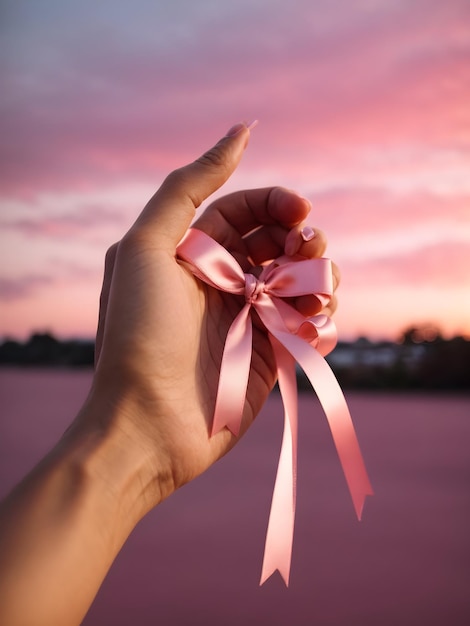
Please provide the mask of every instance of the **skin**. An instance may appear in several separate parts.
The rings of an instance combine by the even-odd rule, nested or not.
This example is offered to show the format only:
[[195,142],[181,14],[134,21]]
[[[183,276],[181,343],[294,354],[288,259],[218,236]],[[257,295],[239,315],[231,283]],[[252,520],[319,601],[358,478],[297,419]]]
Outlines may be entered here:
[[[126,234],[107,252],[97,335],[95,373],[89,396],[70,428],[42,462],[13,491],[0,506],[0,623],[14,626],[80,624],[113,561],[131,531],[145,514],[184,484],[198,476],[232,448],[254,420],[275,383],[276,371],[270,344],[260,324],[255,322],[252,361],[241,432],[237,438],[226,429],[213,437],[209,437],[225,335],[240,306],[236,300],[197,281],[176,259],[175,248],[195,216],[195,209],[227,180],[237,167],[251,133],[245,124],[240,124],[195,162],[170,174]],[[233,193],[212,203],[194,225],[228,248],[246,271],[288,251],[310,258],[323,256],[327,240],[317,228],[313,239],[305,243],[300,234],[310,210],[310,203],[291,191],[279,187]],[[313,315],[322,308],[315,296],[305,296],[292,303],[304,314]],[[330,315],[337,305],[335,296],[323,311]],[[335,266],[335,284],[340,278]]]

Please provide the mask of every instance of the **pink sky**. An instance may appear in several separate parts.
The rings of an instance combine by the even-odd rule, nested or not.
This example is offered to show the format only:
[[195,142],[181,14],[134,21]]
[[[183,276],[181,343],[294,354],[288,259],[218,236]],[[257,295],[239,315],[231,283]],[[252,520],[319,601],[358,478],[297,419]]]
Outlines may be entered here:
[[2,4],[0,19],[1,106],[0,239],[0,336],[26,337],[32,330],[49,330],[62,337],[94,335],[104,252],[123,233],[169,170],[193,159],[240,119],[260,119],[240,168],[222,191],[278,184],[296,189],[314,203],[310,223],[328,233],[329,254],[341,267],[340,307],[336,317],[340,337],[397,338],[409,324],[436,323],[446,335],[470,333],[470,5],[467,0],[289,0],[239,0],[235,2],[176,0],[167,3],[142,0],[64,3],[58,0],[18,1]]

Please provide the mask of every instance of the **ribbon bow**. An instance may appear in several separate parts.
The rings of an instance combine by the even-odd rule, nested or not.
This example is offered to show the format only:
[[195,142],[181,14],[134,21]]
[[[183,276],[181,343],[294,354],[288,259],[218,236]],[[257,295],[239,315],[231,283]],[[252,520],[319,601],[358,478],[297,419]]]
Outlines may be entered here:
[[284,407],[284,431],[266,538],[265,550],[260,584],[264,583],[277,569],[288,587],[293,537],[296,493],[297,413],[296,361],[300,364],[314,388],[326,415],[358,518],[360,520],[365,497],[373,494],[347,405],[340,387],[331,369],[323,357],[333,349],[336,343],[336,329],[331,319],[324,315],[306,318],[283,299],[313,294],[325,305],[333,293],[331,261],[325,258],[311,259],[281,256],[263,269],[258,279],[252,273],[245,274],[239,264],[229,252],[202,231],[190,229],[177,247],[177,256],[184,261],[195,276],[214,288],[245,298],[245,304],[232,323],[225,342],[212,429],[212,436],[226,427],[235,435],[239,433],[246,393],[252,353],[252,328],[251,311],[255,310],[266,329],[275,355],[279,385]]

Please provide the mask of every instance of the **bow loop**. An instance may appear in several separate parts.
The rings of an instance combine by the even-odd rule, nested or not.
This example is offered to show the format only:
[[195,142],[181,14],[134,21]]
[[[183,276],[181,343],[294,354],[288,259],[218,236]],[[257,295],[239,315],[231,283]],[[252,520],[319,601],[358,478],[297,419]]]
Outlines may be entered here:
[[217,289],[234,294],[243,294],[245,287],[245,274],[235,258],[225,249],[203,232],[195,229],[189,229],[178,246],[177,253],[178,257],[187,263],[192,273],[204,282]]
[[323,298],[325,302],[328,302],[333,292],[333,284],[331,260],[326,258],[314,259],[305,259],[301,257],[283,257],[275,261],[263,271],[260,277],[266,284],[266,291],[274,296],[285,298],[296,297],[304,295],[314,294]]
[[296,334],[315,347],[322,356],[325,356],[333,350],[337,342],[337,337],[336,328],[333,321],[328,316],[320,314],[307,319],[301,323]]

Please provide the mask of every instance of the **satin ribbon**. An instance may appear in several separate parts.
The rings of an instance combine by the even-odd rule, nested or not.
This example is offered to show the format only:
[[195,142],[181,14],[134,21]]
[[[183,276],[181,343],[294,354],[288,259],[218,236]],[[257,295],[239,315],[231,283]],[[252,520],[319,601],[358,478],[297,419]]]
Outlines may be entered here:
[[279,385],[284,407],[284,429],[280,456],[268,525],[260,584],[264,583],[277,569],[288,587],[289,581],[295,513],[297,450],[297,404],[296,361],[302,367],[314,389],[325,412],[353,502],[357,517],[361,519],[365,497],[373,494],[347,405],[340,387],[332,371],[324,358],[336,345],[336,329],[331,319],[323,314],[305,318],[284,299],[313,294],[325,305],[333,293],[331,261],[325,258],[311,259],[281,256],[263,269],[259,277],[244,272],[233,256],[223,247],[203,232],[191,228],[177,247],[177,255],[197,278],[214,288],[244,298],[244,304],[229,328],[224,348],[212,429],[212,436],[226,427],[235,435],[239,433],[245,400],[252,353],[252,327],[251,312],[256,311],[267,332],[275,356]]

